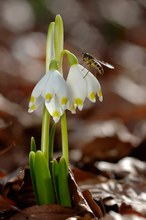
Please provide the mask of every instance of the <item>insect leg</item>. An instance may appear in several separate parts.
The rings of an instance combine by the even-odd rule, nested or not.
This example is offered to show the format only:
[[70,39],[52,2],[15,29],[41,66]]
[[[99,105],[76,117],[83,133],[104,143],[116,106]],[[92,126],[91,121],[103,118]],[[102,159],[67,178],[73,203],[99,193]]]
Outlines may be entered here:
[[89,69],[86,74],[84,74],[86,75],[82,77],[85,78],[89,72]]
[[[84,74],[86,75],[82,77],[85,78],[89,72],[89,69],[86,74]],[[89,66],[90,69],[90,64],[86,64],[88,66]]]

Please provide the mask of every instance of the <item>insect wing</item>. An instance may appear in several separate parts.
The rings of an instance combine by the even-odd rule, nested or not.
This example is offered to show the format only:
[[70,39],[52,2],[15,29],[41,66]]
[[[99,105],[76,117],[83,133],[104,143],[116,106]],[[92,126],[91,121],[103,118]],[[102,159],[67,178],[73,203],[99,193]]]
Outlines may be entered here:
[[111,69],[114,69],[114,66],[104,61],[99,60],[95,59],[95,61]]

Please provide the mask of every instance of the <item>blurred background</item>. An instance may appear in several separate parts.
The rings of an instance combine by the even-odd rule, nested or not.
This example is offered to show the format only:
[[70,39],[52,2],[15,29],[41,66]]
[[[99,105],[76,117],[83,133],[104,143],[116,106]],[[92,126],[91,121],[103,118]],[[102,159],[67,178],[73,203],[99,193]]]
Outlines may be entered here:
[[[96,70],[91,70],[97,77],[101,84],[104,98],[103,103],[97,102],[95,105],[87,101],[84,110],[74,115],[68,114],[69,141],[70,151],[70,159],[72,163],[82,166],[82,164],[103,160],[116,162],[123,157],[129,155],[134,155],[142,160],[146,159],[144,152],[146,147],[145,137],[146,137],[146,0],[83,0],[49,0],[1,0],[0,3],[0,168],[9,172],[28,163],[28,155],[31,135],[35,137],[39,149],[40,144],[42,108],[32,114],[27,113],[28,105],[31,92],[34,86],[43,75],[45,70],[45,53],[46,35],[49,23],[54,20],[56,14],[60,14],[63,18],[65,31],[65,48],[76,54],[80,62],[82,62],[82,52],[88,52],[98,59],[106,61],[114,65],[116,69],[112,70],[105,67],[105,74],[102,76],[98,75]],[[58,126],[55,142],[55,148],[56,152],[60,151],[61,147],[60,131]],[[66,73],[67,66],[64,61],[64,69]]]

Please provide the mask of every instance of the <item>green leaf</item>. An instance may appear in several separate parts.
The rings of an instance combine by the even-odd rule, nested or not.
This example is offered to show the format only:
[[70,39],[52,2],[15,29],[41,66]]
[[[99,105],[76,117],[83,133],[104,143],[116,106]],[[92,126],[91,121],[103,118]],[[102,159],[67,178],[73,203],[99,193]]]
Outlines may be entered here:
[[56,161],[58,160],[53,160],[52,163],[52,174],[54,186],[55,195],[58,205],[59,203],[59,193],[58,180],[59,166],[58,162]]
[[46,160],[44,154],[40,150],[36,152],[35,158],[34,169],[35,173],[36,189],[38,197],[38,203],[39,205],[48,204],[54,204],[55,202],[54,193],[53,188],[52,181],[49,169],[48,168]]
[[54,41],[54,28],[55,22],[51,22],[48,29],[46,44],[46,72],[50,71],[49,70],[50,62],[53,58],[54,60],[54,47],[53,49]]
[[64,45],[64,30],[63,23],[62,19],[60,15],[58,15],[55,17],[55,21],[54,36],[54,40],[55,56],[56,60],[59,61],[60,59],[60,54],[63,49]]
[[30,151],[32,151],[36,152],[36,145],[34,137],[31,137],[31,144]]
[[36,153],[33,151],[32,150],[29,154],[29,159],[30,171],[32,182],[32,183],[34,190],[37,203],[38,203],[38,198],[36,186],[35,175],[35,170],[34,172],[35,167],[34,169],[35,157]]
[[59,162],[59,173],[58,177],[59,189],[59,194],[60,204],[64,206],[70,207],[72,206],[71,201],[70,191],[69,189],[68,174],[68,169],[65,158],[63,157],[62,156]]

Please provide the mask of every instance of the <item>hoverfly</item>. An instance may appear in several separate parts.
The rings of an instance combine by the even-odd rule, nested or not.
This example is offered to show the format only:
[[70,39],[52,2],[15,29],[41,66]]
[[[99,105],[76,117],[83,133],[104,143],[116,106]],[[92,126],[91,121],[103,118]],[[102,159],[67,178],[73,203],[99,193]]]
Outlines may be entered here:
[[[102,74],[104,73],[104,69],[103,69],[102,65],[107,67],[111,69],[114,69],[114,66],[106,62],[102,61],[99,60],[95,58],[91,55],[88,53],[83,53],[83,61],[88,65],[91,67],[92,67],[98,70],[99,74],[103,75]],[[87,71],[87,74],[83,77],[85,78],[88,73]]]

